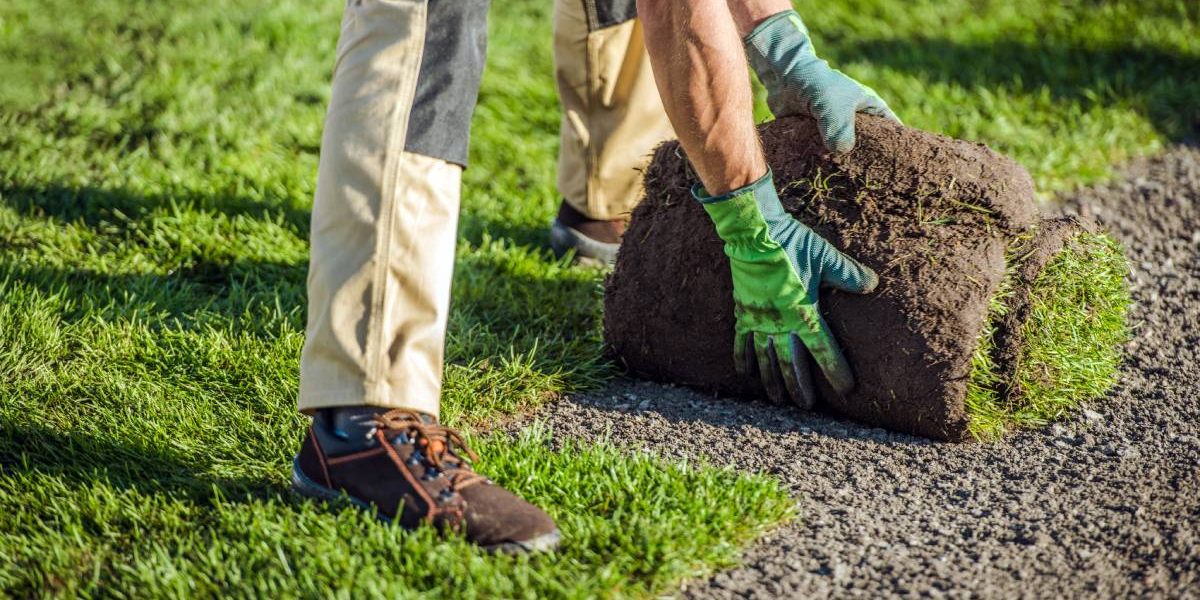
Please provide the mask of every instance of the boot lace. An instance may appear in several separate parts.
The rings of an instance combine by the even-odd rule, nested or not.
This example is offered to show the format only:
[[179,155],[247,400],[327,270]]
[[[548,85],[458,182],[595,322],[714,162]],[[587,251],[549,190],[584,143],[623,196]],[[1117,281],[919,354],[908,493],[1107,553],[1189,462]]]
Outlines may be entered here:
[[402,409],[393,409],[381,415],[376,415],[373,419],[376,425],[384,431],[387,438],[392,439],[388,434],[403,433],[413,440],[422,455],[425,466],[437,470],[447,477],[452,491],[457,492],[473,485],[488,482],[487,478],[474,472],[469,461],[478,461],[479,457],[467,444],[458,431],[435,422],[426,422],[419,413]]

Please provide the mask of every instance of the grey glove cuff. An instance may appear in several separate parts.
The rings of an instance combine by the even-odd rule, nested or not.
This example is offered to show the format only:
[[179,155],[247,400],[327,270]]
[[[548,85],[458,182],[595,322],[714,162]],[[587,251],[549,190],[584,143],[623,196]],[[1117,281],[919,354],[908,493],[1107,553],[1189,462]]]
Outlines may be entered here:
[[808,35],[808,31],[798,13],[793,9],[788,9],[775,14],[762,21],[749,33],[743,39],[743,43],[748,46],[765,36],[770,36],[772,32],[779,28],[778,21],[790,21],[790,24],[801,31],[804,35]]
[[816,56],[808,31],[797,12],[793,10],[786,10],[769,17],[753,29],[743,40],[748,60],[767,92],[768,106],[776,116],[812,113],[808,103],[816,91],[808,89],[811,80],[817,80],[815,76],[828,70],[827,64]]
[[765,186],[774,192],[773,171],[768,167],[766,173],[761,177],[748,185],[738,188],[717,196],[712,196],[704,189],[703,184],[699,183],[694,184],[691,190],[693,198],[702,204],[712,204],[726,201],[749,192],[754,193],[757,199],[759,190]]
[[[785,66],[794,60],[794,56],[786,56],[797,52],[815,55],[806,27],[797,12],[789,9],[768,17],[743,38],[743,42],[749,62],[765,85],[767,77],[777,78]],[[798,34],[800,37],[789,42],[788,38]]]

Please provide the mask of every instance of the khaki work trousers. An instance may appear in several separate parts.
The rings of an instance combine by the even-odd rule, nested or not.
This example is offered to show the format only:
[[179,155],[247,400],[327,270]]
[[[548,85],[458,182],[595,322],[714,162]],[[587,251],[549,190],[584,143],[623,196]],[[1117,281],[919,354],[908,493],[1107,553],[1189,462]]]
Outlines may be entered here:
[[558,186],[560,194],[571,206],[589,218],[605,220],[627,218],[642,195],[642,172],[656,146],[674,135],[662,105],[644,44],[641,23],[630,13],[605,15],[603,0],[558,0],[555,5],[555,50],[556,79],[562,111],[558,168]]
[[[445,121],[447,112],[428,106],[439,92],[473,104],[479,81],[468,76],[480,65],[441,64],[440,57],[472,54],[474,45],[451,39],[457,54],[425,47],[458,24],[430,22],[431,15],[463,10],[459,0],[348,0],[337,48],[330,104],[326,119],[312,217],[308,323],[300,370],[299,409],[306,412],[325,407],[365,405],[438,413],[465,140],[470,114],[432,132],[420,115],[431,114]],[[582,213],[601,220],[626,216],[640,197],[640,172],[654,146],[672,136],[650,70],[639,23],[596,4],[606,0],[557,0],[555,11],[556,74],[563,110],[559,175],[560,194]]]

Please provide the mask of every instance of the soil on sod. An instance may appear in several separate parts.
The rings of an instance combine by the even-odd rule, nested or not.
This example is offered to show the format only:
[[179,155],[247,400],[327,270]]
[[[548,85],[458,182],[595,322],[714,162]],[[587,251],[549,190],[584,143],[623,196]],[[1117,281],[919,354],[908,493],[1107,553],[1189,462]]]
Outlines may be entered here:
[[[814,122],[805,118],[779,119],[759,129],[785,207],[796,217],[879,273],[882,282],[874,293],[863,296],[827,291],[822,294],[822,310],[854,369],[858,386],[848,397],[839,397],[818,377],[824,402],[831,408],[852,418],[906,432],[943,439],[964,440],[974,432],[966,398],[978,348],[992,327],[995,300],[1003,294],[1025,300],[1041,269],[1081,227],[1077,222],[1055,221],[1038,228],[1033,184],[1023,167],[984,146],[908,128],[864,115],[858,119],[858,143],[854,152],[839,156],[824,152]],[[605,299],[605,338],[617,356],[636,374],[727,395],[764,396],[756,377],[738,377],[733,366],[733,312],[730,275],[721,245],[707,217],[688,192],[695,180],[677,143],[660,147],[645,176],[646,197],[633,214]],[[1008,376],[998,363],[1019,358],[1022,325],[1030,313],[1018,303],[1005,320],[991,367]],[[1019,239],[1028,246],[1016,276],[1010,273],[1006,255]],[[989,372],[990,386],[1000,381]]]

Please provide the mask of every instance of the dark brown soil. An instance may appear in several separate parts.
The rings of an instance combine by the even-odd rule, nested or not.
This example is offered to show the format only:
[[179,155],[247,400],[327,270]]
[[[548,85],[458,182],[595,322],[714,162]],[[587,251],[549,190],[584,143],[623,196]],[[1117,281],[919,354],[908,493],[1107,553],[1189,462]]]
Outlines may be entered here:
[[[880,273],[881,285],[866,297],[830,291],[822,293],[823,312],[855,371],[858,388],[844,399],[819,381],[826,406],[854,419],[917,435],[956,440],[966,438],[968,421],[963,404],[971,357],[987,316],[988,303],[1004,275],[1006,247],[1037,220],[1033,184],[1023,167],[984,146],[907,128],[882,119],[859,116],[857,149],[841,156],[824,153],[814,122],[803,118],[779,119],[759,129],[785,207],[799,220]],[[614,352],[634,374],[727,395],[763,396],[756,377],[739,377],[733,368],[733,313],[729,267],[709,219],[688,193],[694,180],[677,143],[661,146],[645,176],[646,198],[635,210],[605,296],[605,337]]]

